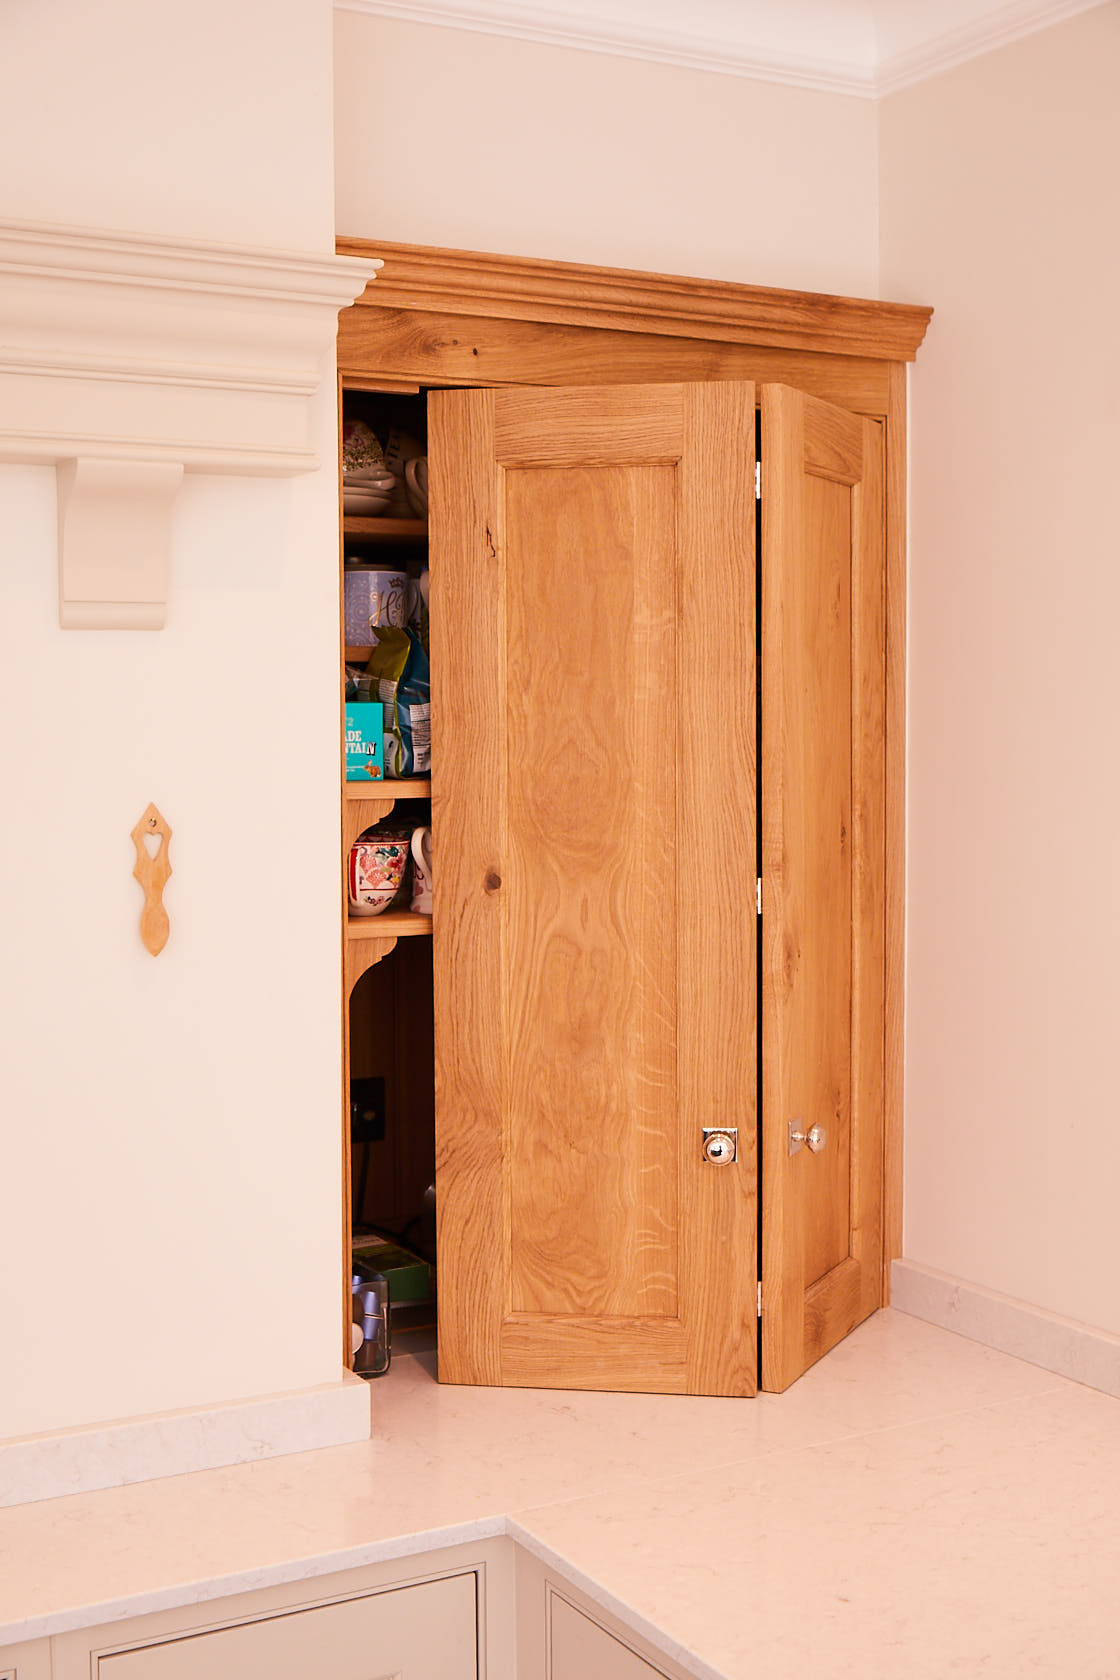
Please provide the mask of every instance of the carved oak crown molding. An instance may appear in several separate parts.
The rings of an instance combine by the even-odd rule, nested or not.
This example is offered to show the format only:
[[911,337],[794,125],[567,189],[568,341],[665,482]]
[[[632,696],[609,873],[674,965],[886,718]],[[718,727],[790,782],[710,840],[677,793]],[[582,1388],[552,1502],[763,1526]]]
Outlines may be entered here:
[[60,613],[63,626],[158,628],[165,618],[167,555],[174,490],[184,471],[284,476],[312,470],[319,465],[311,440],[311,401],[320,384],[323,356],[336,338],[338,309],[352,302],[381,266],[375,259],[277,251],[9,221],[0,223],[0,462],[60,465]]
[[699,339],[710,339],[903,361],[914,359],[933,311],[927,307],[571,263],[340,237],[336,249],[350,256],[379,256],[384,264],[375,287],[356,300],[359,306],[566,324]]

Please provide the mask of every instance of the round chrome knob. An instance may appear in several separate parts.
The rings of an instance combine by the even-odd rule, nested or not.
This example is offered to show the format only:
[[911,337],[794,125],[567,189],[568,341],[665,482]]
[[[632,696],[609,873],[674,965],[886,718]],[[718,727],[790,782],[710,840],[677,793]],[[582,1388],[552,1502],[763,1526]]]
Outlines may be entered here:
[[825,1148],[827,1141],[827,1134],[824,1128],[818,1124],[814,1124],[807,1131],[802,1129],[802,1122],[798,1120],[789,1121],[789,1152],[791,1156],[806,1145],[813,1154],[819,1153]]
[[735,1158],[735,1147],[733,1139],[729,1135],[717,1131],[709,1134],[704,1141],[703,1152],[706,1161],[717,1165],[730,1164]]

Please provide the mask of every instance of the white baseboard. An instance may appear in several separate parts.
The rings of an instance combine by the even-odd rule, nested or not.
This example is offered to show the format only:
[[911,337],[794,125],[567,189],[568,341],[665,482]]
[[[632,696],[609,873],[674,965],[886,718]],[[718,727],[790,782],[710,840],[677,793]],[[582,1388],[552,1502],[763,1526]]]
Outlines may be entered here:
[[891,1304],[894,1308],[1111,1395],[1120,1397],[1120,1337],[902,1258],[891,1263]]
[[156,1414],[0,1441],[0,1508],[368,1439],[371,1427],[369,1385],[348,1373],[338,1382],[216,1406]]

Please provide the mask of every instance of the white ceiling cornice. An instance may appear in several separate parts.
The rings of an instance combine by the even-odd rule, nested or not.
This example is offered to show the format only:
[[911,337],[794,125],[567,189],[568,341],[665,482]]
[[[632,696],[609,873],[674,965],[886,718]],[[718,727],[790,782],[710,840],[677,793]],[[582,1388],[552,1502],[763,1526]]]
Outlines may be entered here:
[[594,16],[577,9],[559,9],[527,0],[350,0],[335,0],[335,8],[573,48],[800,86],[867,96],[875,93],[870,77],[857,60],[810,52],[783,42],[780,31],[720,33],[712,28],[714,7],[695,4],[690,12],[691,28],[681,30],[681,14],[664,4],[650,4],[643,18],[604,13]]
[[675,0],[610,0],[607,6],[584,0],[560,8],[537,0],[335,0],[336,9],[604,53],[875,99],[1102,4],[1108,0],[780,0],[692,0],[682,29],[682,10]]

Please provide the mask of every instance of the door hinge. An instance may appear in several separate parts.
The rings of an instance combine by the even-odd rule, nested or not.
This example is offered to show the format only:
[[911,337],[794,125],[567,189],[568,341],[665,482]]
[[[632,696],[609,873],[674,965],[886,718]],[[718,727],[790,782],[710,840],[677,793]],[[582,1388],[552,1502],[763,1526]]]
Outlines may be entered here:
[[762,1304],[762,1285],[760,1280],[757,1285],[757,1316],[761,1318],[763,1309]]
[[761,917],[762,911],[762,880],[759,876],[756,880],[756,914]]
[[761,500],[761,464],[760,460],[756,460],[755,473],[755,495],[756,501]]

